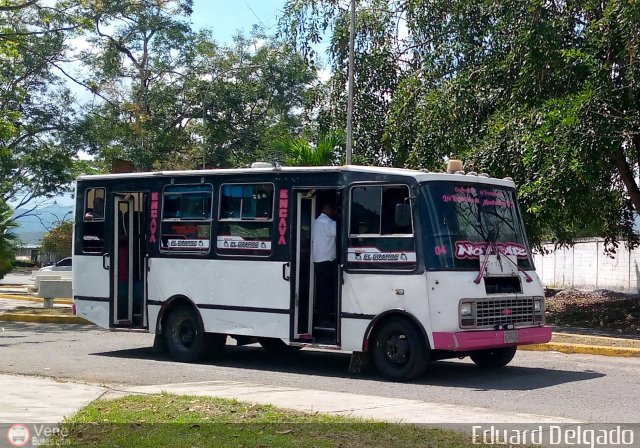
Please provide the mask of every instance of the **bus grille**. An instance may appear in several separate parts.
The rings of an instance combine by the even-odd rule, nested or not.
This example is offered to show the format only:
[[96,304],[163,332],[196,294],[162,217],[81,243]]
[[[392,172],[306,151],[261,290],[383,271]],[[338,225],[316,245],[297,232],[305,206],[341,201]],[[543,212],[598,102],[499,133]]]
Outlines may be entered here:
[[501,325],[510,324],[518,325],[534,323],[534,301],[533,297],[480,301],[476,302],[476,327],[493,327]]

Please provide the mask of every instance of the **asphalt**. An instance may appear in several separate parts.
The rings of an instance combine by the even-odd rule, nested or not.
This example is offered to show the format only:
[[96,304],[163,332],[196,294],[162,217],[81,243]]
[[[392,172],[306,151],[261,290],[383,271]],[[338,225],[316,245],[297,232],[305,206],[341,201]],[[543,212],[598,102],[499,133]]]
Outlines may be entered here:
[[[579,423],[586,420],[542,413],[521,412],[495,408],[429,401],[404,397],[394,397],[371,394],[359,394],[340,390],[314,389],[246,381],[232,381],[226,380],[177,382],[136,386],[101,382],[75,382],[67,380],[0,374],[0,422],[47,423],[58,423],[97,397],[113,397],[125,394],[142,394],[166,392],[179,394],[221,397],[273,405],[305,412],[318,412],[353,416],[393,422],[438,424],[454,422],[461,423]],[[6,312],[18,306],[42,306],[31,297],[21,295],[24,276],[16,276],[7,284],[0,285],[0,312]],[[597,347],[581,344],[551,344],[528,348],[541,351],[550,350],[566,353],[584,353],[612,355],[611,347]],[[619,336],[585,329],[559,328],[563,333],[613,337]],[[635,355],[618,348],[618,356],[640,356],[640,351]],[[68,331],[79,331],[81,327],[66,326]],[[88,325],[87,330],[94,333],[93,327]],[[0,434],[0,447],[3,441]]]

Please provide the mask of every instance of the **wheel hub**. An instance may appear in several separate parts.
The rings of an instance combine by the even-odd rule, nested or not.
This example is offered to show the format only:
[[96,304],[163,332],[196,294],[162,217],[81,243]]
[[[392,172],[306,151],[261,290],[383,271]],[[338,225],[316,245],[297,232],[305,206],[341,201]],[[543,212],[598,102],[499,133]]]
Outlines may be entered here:
[[185,347],[191,347],[194,342],[196,335],[195,329],[192,324],[188,321],[183,321],[178,327],[177,336],[179,343]]
[[410,353],[410,346],[406,336],[402,334],[390,336],[385,345],[385,353],[387,358],[391,361],[398,364],[405,364],[408,360]]

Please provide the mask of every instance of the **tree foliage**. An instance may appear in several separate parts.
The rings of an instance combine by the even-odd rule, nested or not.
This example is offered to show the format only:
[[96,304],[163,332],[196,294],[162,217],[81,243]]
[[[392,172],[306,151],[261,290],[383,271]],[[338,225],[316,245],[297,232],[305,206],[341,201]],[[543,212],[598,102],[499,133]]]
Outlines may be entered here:
[[6,3],[0,11],[0,107],[0,198],[23,207],[37,197],[54,195],[64,190],[72,178],[74,150],[63,143],[70,125],[72,110],[69,106],[71,99],[68,89],[54,71],[65,59],[66,40],[82,25],[75,5],[61,1],[54,4],[42,5],[38,2]]
[[72,243],[73,223],[68,221],[62,223],[45,234],[42,240],[42,250],[46,253],[53,254],[59,258],[69,257],[72,253]]
[[189,26],[190,4],[173,1],[124,3],[112,0],[96,6],[94,28],[90,38],[95,47],[86,51],[83,58],[91,78],[87,84],[97,99],[77,128],[77,145],[107,161],[116,158],[131,160],[139,171],[160,168],[197,168],[204,165],[218,167],[241,166],[254,161],[267,144],[280,136],[298,133],[316,101],[314,93],[315,72],[290,47],[269,39],[257,30],[249,37],[237,36],[231,46],[221,46],[214,41],[209,31],[194,32]]
[[[459,0],[363,0],[358,3],[355,99],[364,110],[371,105],[371,113],[356,114],[355,151],[373,163],[434,169],[441,169],[443,157],[459,156],[467,160],[467,168],[515,178],[531,240],[535,243],[549,239],[561,244],[586,234],[603,236],[613,243],[623,236],[633,245],[639,242],[632,228],[634,215],[640,210],[640,190],[637,183],[640,154],[640,61],[640,9],[634,0],[548,2],[539,0]],[[308,52],[325,31],[332,35],[332,55],[336,69],[333,92],[342,98],[345,91],[346,11],[334,0],[288,1],[281,30],[300,50]]]
[[275,141],[271,146],[275,159],[282,160],[287,166],[326,166],[337,165],[343,159],[345,140],[343,135],[338,133],[332,133],[324,135],[320,135],[316,142],[310,142],[304,137],[296,137],[286,136]]
[[11,271],[15,257],[15,248],[16,238],[10,231],[18,225],[12,220],[13,211],[5,202],[0,199],[0,279],[2,279],[7,273]]

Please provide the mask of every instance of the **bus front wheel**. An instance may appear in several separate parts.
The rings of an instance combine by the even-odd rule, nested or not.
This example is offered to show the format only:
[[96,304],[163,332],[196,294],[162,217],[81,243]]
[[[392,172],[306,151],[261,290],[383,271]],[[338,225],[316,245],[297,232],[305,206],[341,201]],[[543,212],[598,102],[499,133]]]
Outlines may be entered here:
[[394,317],[384,321],[375,333],[373,341],[372,358],[377,369],[386,378],[397,381],[404,381],[412,379],[424,373],[428,367],[429,359],[429,351],[423,336],[413,323],[401,318]]
[[516,353],[517,347],[503,347],[494,349],[480,350],[470,354],[471,360],[478,366],[484,368],[496,368],[505,366],[512,360]]
[[166,321],[166,325],[164,329],[165,343],[168,350],[172,357],[178,361],[183,362],[195,362],[200,360],[207,355],[216,354],[222,350],[225,344],[226,339],[226,335],[205,333],[195,311],[190,306],[179,306],[171,311]]

